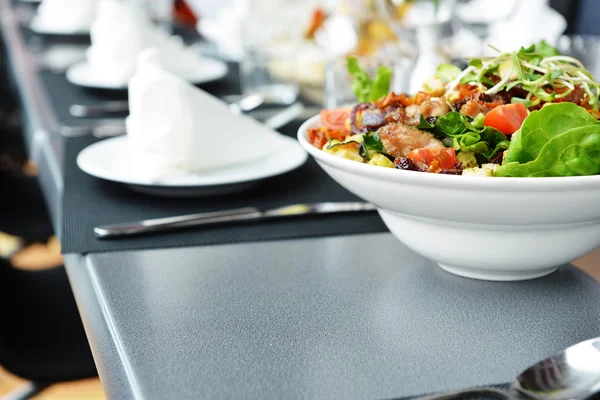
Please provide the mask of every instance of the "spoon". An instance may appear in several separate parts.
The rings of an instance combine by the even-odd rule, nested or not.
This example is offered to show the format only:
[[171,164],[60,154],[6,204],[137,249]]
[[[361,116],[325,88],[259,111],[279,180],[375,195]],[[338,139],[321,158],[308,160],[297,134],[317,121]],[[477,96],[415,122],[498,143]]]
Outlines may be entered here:
[[477,396],[486,396],[494,398],[509,400],[523,400],[527,399],[540,400],[582,400],[591,399],[596,395],[600,394],[600,338],[595,338],[569,347],[560,353],[537,363],[523,371],[510,386],[507,391],[491,388],[480,388],[456,391],[443,394],[421,397],[413,400],[444,400],[470,398]]

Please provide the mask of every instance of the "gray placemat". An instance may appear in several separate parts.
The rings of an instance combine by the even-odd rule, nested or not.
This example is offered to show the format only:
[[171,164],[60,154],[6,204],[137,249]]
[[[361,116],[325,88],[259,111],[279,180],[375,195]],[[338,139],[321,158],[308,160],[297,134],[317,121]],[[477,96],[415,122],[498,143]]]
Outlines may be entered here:
[[[205,198],[165,198],[139,194],[122,185],[97,179],[82,172],[76,165],[76,155],[85,147],[96,140],[89,138],[69,139],[66,143],[66,153],[61,244],[64,253],[82,253],[103,251],[145,249],[246,242],[350,234],[383,232],[387,229],[376,212],[306,217],[273,221],[206,227],[142,237],[134,237],[109,241],[96,239],[93,234],[93,228],[98,225],[130,222],[145,219],[254,206],[264,209],[297,203],[329,201],[355,201],[360,200],[335,182],[311,159],[295,171],[270,179],[249,190],[235,194]],[[293,137],[300,122],[288,126],[284,133]]]

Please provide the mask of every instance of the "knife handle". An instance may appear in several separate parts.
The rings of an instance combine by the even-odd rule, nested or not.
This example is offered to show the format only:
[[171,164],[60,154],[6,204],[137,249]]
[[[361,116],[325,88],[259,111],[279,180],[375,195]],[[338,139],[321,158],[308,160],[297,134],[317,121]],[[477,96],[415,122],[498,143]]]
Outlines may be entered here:
[[138,235],[158,231],[166,231],[184,227],[195,226],[236,221],[241,221],[253,219],[260,219],[264,214],[255,207],[247,207],[239,209],[204,213],[181,216],[152,219],[123,224],[119,224],[99,226],[94,228],[95,237],[99,239],[108,239],[116,237]]

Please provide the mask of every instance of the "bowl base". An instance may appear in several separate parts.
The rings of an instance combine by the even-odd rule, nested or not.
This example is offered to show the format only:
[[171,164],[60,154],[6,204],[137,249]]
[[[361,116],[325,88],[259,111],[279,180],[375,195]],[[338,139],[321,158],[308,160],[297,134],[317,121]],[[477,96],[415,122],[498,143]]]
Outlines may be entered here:
[[559,267],[554,267],[546,269],[533,271],[501,271],[479,270],[471,268],[466,268],[446,265],[441,263],[437,263],[440,268],[449,273],[463,277],[480,280],[495,281],[516,281],[529,280],[544,277],[558,270]]

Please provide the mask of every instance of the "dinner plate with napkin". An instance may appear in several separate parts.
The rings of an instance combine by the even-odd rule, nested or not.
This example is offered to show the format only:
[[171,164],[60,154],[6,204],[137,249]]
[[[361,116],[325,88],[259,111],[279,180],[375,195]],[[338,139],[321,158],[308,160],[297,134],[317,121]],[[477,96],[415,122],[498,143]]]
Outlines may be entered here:
[[29,26],[34,32],[42,34],[73,35],[85,35],[89,34],[90,28],[96,17],[98,5],[98,0],[43,0],[37,8],[35,16],[32,19]]
[[295,140],[282,135],[246,115],[232,113],[227,104],[190,84],[165,68],[162,63],[158,49],[150,48],[140,54],[137,68],[129,86],[129,104],[130,114],[126,120],[127,135],[109,139],[96,143],[83,150],[77,158],[78,165],[85,172],[96,177],[126,184],[137,190],[160,195],[207,195],[234,191],[242,189],[261,180],[293,170],[303,164],[308,157]]
[[110,89],[126,89],[129,80],[135,72],[138,57],[143,50],[152,47],[157,48],[164,67],[195,85],[219,79],[226,75],[228,69],[226,64],[220,61],[202,57],[184,44],[181,38],[170,34],[153,24],[143,10],[129,2],[114,0],[101,0],[98,9],[98,14],[90,29],[91,45],[86,52],[86,60],[73,66],[67,70],[67,79],[75,84],[86,87]]

